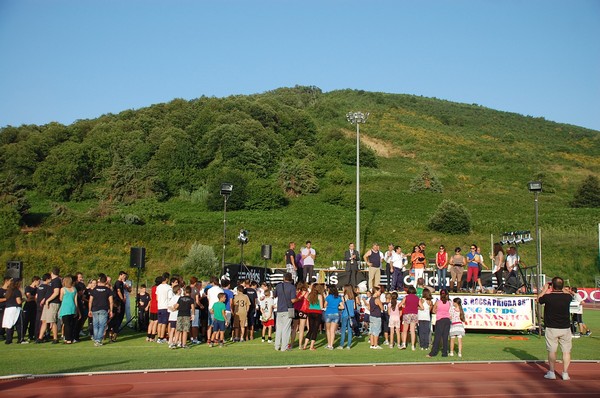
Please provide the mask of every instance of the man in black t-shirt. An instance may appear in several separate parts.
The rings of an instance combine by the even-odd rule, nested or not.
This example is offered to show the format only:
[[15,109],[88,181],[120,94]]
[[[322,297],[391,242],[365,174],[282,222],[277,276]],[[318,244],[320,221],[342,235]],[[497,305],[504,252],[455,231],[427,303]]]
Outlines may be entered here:
[[285,253],[286,271],[290,273],[294,276],[294,283],[298,280],[302,280],[302,268],[298,267],[295,261],[296,254],[295,253],[295,242],[290,242],[288,250]]
[[40,343],[44,341],[39,337],[42,323],[41,318],[44,305],[46,300],[49,296],[50,290],[50,284],[51,276],[48,272],[41,277],[41,282],[37,288],[36,293],[35,299],[36,303],[36,318],[35,335],[37,339],[35,343]]
[[246,340],[252,340],[254,337],[254,329],[256,321],[256,308],[258,301],[258,294],[256,290],[257,284],[255,281],[247,281],[251,285],[244,289],[244,294],[246,294],[250,300],[250,305],[248,311],[248,324]]
[[25,303],[23,307],[23,331],[28,332],[29,339],[33,341],[35,339],[36,319],[37,310],[36,299],[37,288],[40,283],[40,276],[34,276],[30,285],[26,286],[24,290],[25,292]]
[[106,285],[107,281],[107,276],[100,273],[97,286],[90,291],[89,306],[88,316],[93,318],[93,338],[95,346],[101,346],[104,337],[104,333],[108,319],[113,317],[113,297],[111,289]]
[[124,283],[128,276],[126,272],[120,271],[118,278],[114,285],[113,292],[114,308],[113,306],[114,315],[109,324],[110,338],[111,342],[115,342],[123,320],[125,313],[125,285]]
[[54,267],[50,273],[51,277],[49,288],[50,292],[44,302],[42,309],[42,315],[41,319],[42,323],[40,329],[40,333],[38,336],[38,341],[43,341],[47,326],[50,325],[53,338],[52,344],[58,344],[58,327],[57,329],[58,313],[61,301],[60,298],[60,291],[62,287],[61,279],[59,275],[60,271],[58,267]]
[[187,339],[191,326],[191,320],[194,318],[195,306],[194,300],[191,296],[192,290],[190,286],[185,286],[184,295],[179,298],[174,308],[174,309],[178,311],[176,326],[176,331],[181,333],[181,342],[182,348],[188,348],[187,343]]
[[560,345],[563,357],[563,371],[562,376],[563,380],[569,380],[568,370],[571,359],[571,345],[572,339],[569,307],[572,299],[570,291],[564,289],[564,282],[562,278],[558,277],[554,277],[551,283],[544,286],[538,297],[538,302],[544,305],[544,314],[545,334],[546,344],[548,353],[549,371],[543,376],[547,379],[556,379],[555,368],[558,346]]
[[147,330],[148,326],[149,315],[150,295],[147,293],[145,284],[141,284],[139,288],[138,294],[136,296],[136,300],[138,308],[138,331],[142,332]]

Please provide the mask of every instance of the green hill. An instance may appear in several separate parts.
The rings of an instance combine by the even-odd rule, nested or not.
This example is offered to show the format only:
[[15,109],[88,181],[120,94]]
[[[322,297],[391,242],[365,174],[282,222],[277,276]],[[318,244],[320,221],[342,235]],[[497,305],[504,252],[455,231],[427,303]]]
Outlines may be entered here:
[[[488,253],[491,233],[496,240],[503,231],[534,229],[534,201],[526,186],[529,180],[542,180],[545,188],[539,199],[543,263],[546,274],[561,274],[573,284],[591,286],[598,271],[598,229],[600,210],[568,207],[578,187],[588,175],[600,175],[600,132],[482,107],[414,96],[344,90],[323,93],[317,87],[294,87],[248,96],[181,100],[75,122],[68,126],[53,123],[41,126],[6,127],[0,130],[1,213],[2,260],[23,259],[27,278],[59,264],[64,273],[82,270],[86,275],[102,271],[115,272],[129,265],[129,246],[146,246],[148,280],[161,270],[179,270],[194,241],[213,246],[220,258],[223,232],[223,200],[218,191],[221,181],[234,182],[234,191],[228,203],[227,262],[239,261],[240,249],[235,239],[240,228],[251,232],[243,254],[247,263],[264,264],[260,257],[260,244],[273,244],[274,260],[269,265],[281,265],[287,242],[311,240],[318,253],[317,265],[330,266],[354,238],[355,129],[344,118],[348,111],[371,112],[367,123],[361,126],[361,196],[362,250],[372,242],[401,244],[406,252],[416,242],[427,241],[429,257],[442,242],[449,248],[477,243]],[[448,235],[427,230],[428,219],[445,198],[466,206],[472,216],[472,231],[465,235]],[[427,166],[443,186],[443,193],[410,192],[411,181]],[[535,244],[521,246],[521,254],[526,264],[535,265]]]

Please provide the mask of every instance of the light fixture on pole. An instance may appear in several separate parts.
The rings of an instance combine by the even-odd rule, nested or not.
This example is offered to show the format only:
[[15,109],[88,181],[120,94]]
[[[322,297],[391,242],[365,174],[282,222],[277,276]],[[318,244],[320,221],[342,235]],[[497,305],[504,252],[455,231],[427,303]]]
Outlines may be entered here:
[[365,124],[370,113],[354,112],[348,112],[346,115],[347,121],[352,124],[356,124],[356,239],[356,248],[359,252],[361,251],[360,240],[360,154],[359,156],[360,150],[360,127],[359,127],[361,123]]
[[[541,279],[542,275],[541,243],[540,240],[539,219],[538,204],[538,196],[540,192],[542,192],[542,181],[528,181],[528,187],[529,191],[534,193],[535,224],[536,242],[537,265],[536,270],[537,274],[536,283],[536,287],[538,294],[541,290],[542,283]],[[541,316],[540,311],[541,309],[538,303],[538,328],[539,334],[541,337]]]
[[241,246],[241,256],[240,265],[245,266],[243,252],[244,254],[244,245],[248,243],[249,241],[249,236],[248,238],[249,233],[246,229],[241,229],[240,231],[237,239]]
[[226,239],[226,217],[227,201],[233,190],[233,184],[229,183],[222,183],[221,186],[220,193],[224,199],[224,204],[223,227],[223,239],[222,262],[222,268],[223,274],[225,271],[225,261]]

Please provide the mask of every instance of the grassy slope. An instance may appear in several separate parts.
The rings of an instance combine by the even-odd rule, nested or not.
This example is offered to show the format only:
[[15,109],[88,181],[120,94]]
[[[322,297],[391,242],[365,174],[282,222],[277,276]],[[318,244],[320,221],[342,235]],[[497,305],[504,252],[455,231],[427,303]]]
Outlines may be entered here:
[[[429,245],[429,255],[440,242],[449,247],[470,245],[473,241],[489,251],[490,233],[497,237],[504,231],[534,228],[533,196],[526,189],[527,180],[543,177],[546,191],[540,196],[540,224],[542,231],[543,264],[547,275],[561,274],[579,286],[592,286],[597,269],[597,225],[600,220],[600,209],[572,209],[567,206],[577,186],[588,173],[600,173],[600,136],[598,132],[468,105],[418,97],[349,91],[327,93],[310,109],[322,134],[339,131],[354,134],[342,115],[349,109],[371,111],[371,117],[361,130],[362,134],[386,149],[387,157],[379,157],[379,169],[361,168],[361,197],[365,206],[362,216],[362,248],[374,241],[400,243],[406,250],[414,243],[425,240]],[[39,229],[8,243],[1,259],[20,258],[26,262],[26,277],[47,270],[51,264],[59,264],[66,273],[80,269],[90,274],[99,270],[113,272],[128,266],[129,246],[142,245],[147,248],[149,276],[180,265],[193,241],[213,245],[219,257],[222,240],[222,212],[206,212],[201,206],[177,199],[159,205],[171,215],[169,221],[136,226],[113,224],[87,217],[87,212],[97,206],[96,202],[66,203],[75,216],[69,220],[47,219]],[[233,239],[241,227],[250,230],[250,242],[245,249],[245,260],[260,265],[260,244],[273,244],[275,259],[269,264],[281,266],[284,251],[289,240],[300,242],[311,239],[319,254],[317,265],[329,266],[332,260],[339,260],[348,242],[354,239],[354,209],[325,204],[319,194],[293,200],[287,208],[270,212],[240,211],[228,213],[229,239],[226,261],[239,260],[239,248]],[[451,199],[466,206],[473,215],[473,231],[470,235],[449,236],[428,231],[426,221],[443,199]],[[444,194],[416,194],[408,192],[409,181],[428,164],[444,184]],[[50,213],[50,202],[32,193],[33,213]],[[521,246],[521,254],[526,263],[535,265],[535,245]],[[347,166],[343,168],[353,180],[354,168]],[[351,196],[354,187],[346,187]]]
[[[272,346],[257,339],[246,343],[228,344],[224,349],[209,348],[205,345],[196,346],[189,350],[169,350],[166,346],[145,342],[145,335],[123,335],[117,344],[108,344],[102,347],[94,347],[89,340],[70,346],[45,344],[13,345],[3,347],[3,361],[12,365],[0,368],[0,375],[15,374],[46,374],[51,373],[148,369],[244,366],[293,365],[303,364],[421,362],[460,360],[456,357],[449,359],[438,357],[431,359],[425,358],[426,351],[401,351],[385,347],[380,351],[370,350],[364,337],[353,340],[353,350],[324,350],[325,338],[323,333],[317,343],[319,349],[315,352],[294,350],[286,353],[275,353]],[[517,334],[507,334],[468,332],[464,340],[463,361],[500,360],[546,360],[545,342],[536,335],[526,335],[527,340],[514,340],[510,337],[522,337]],[[573,360],[600,360],[600,337],[593,333],[589,338],[583,337],[573,341]],[[586,310],[584,316],[587,326],[597,333],[600,328],[600,310]],[[489,337],[496,336],[504,339]]]

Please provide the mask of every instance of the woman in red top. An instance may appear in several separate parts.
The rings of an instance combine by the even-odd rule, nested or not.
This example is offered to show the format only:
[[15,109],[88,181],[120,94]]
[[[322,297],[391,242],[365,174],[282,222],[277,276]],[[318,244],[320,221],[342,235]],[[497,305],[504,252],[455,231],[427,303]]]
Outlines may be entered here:
[[401,349],[406,349],[406,344],[409,327],[410,328],[412,348],[415,352],[416,336],[416,326],[418,322],[418,310],[421,305],[414,286],[410,286],[408,289],[408,293],[403,299],[400,305],[403,309],[402,322],[404,326],[402,332],[402,344]]
[[158,312],[156,290],[158,285],[162,284],[162,276],[160,276],[155,279],[155,285],[151,289],[150,297],[149,314],[149,321],[146,341],[153,342],[155,337],[157,333],[158,319]]
[[443,244],[439,246],[439,251],[436,256],[437,277],[438,281],[438,291],[443,290],[441,289],[446,289],[446,282],[448,262],[448,255]]
[[296,296],[297,300],[294,304],[295,315],[292,324],[292,330],[290,342],[293,349],[293,347],[296,335],[296,331],[298,331],[299,348],[302,349],[304,338],[304,334],[308,321],[308,313],[307,315],[308,303],[307,299],[308,293],[308,285],[303,282],[298,282],[296,289],[297,294]]

